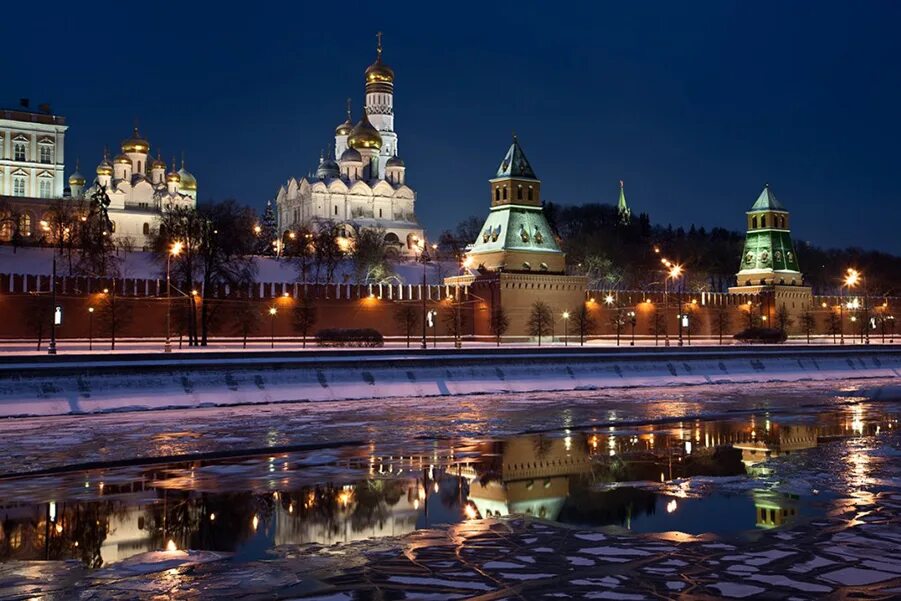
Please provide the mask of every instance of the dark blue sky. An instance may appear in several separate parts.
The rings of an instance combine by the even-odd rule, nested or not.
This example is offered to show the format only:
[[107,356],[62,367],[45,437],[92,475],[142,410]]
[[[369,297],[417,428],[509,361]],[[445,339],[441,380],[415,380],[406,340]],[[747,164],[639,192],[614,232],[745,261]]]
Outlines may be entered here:
[[[400,153],[418,195],[417,212],[432,236],[470,214],[484,215],[488,205],[487,185],[515,130],[542,182],[544,199],[563,203],[616,202],[618,179],[624,179],[632,211],[649,211],[654,222],[743,228],[743,215],[767,180],[793,215],[794,238],[828,246],[855,245],[901,253],[899,182],[901,3],[877,2],[750,2],[422,3],[325,3],[206,5],[131,4],[17,3],[5,8],[2,105],[14,106],[20,96],[47,103],[69,119],[68,163],[80,155],[86,176],[97,165],[104,145],[117,146],[138,118],[144,135],[168,157],[183,152],[199,183],[201,200],[234,197],[260,208],[290,176],[301,176],[313,167],[343,116],[344,98],[351,95],[358,118],[363,92],[362,72],[375,56],[375,31],[384,30],[385,61],[397,71],[395,104]],[[40,28],[35,10],[51,18]]]

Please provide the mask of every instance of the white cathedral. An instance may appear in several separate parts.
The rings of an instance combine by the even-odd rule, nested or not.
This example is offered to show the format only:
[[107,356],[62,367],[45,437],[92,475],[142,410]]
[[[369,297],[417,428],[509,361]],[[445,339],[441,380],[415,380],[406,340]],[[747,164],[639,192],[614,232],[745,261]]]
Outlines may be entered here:
[[110,199],[108,214],[112,223],[113,237],[118,240],[127,240],[137,248],[149,249],[152,231],[158,227],[158,219],[162,212],[176,207],[195,208],[197,196],[197,181],[191,173],[186,170],[183,161],[180,170],[176,171],[174,161],[168,173],[166,164],[159,156],[151,160],[149,143],[135,128],[131,137],[122,142],[120,155],[116,156],[111,162],[106,154],[96,169],[96,180],[90,188],[85,188],[86,179],[76,170],[68,179],[72,198],[90,198],[102,185]]
[[365,107],[360,121],[353,125],[348,101],[347,120],[336,128],[334,150],[321,157],[315,174],[298,179],[292,178],[279,189],[276,199],[279,232],[283,236],[299,228],[313,228],[325,223],[335,223],[340,234],[352,238],[363,229],[377,229],[384,232],[389,252],[396,255],[413,255],[420,251],[417,244],[424,244],[424,233],[414,213],[415,192],[406,185],[405,164],[398,156],[393,105],[394,71],[382,62],[381,34],[380,33],[376,61],[365,70]]

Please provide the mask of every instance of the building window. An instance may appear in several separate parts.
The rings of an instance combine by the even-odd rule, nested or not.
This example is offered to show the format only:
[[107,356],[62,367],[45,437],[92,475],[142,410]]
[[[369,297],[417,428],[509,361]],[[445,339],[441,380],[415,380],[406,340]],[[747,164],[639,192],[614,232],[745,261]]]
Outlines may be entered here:
[[523,198],[523,192],[522,187],[520,184],[517,188],[517,200],[522,200]]
[[25,196],[25,178],[21,176],[15,176],[13,179],[13,196]]
[[52,163],[52,147],[48,145],[40,145],[40,162],[48,164]]
[[379,218],[382,218],[383,216],[383,209],[380,208],[379,211]]
[[507,188],[505,185],[503,188],[503,199],[506,200],[508,196],[507,192]]
[[24,142],[15,142],[14,145],[14,160],[19,161],[26,161],[26,148],[27,144]]
[[150,224],[146,222],[143,224],[143,228],[142,230],[144,235],[149,235],[150,233]]
[[51,196],[52,183],[50,179],[46,178],[41,178],[39,181],[39,198],[50,198]]
[[338,207],[336,204],[334,207],[334,215],[338,216]]
[[766,216],[764,215],[762,216],[761,217],[761,227],[764,228],[766,227]]
[[528,200],[531,201],[533,200],[533,187],[531,186],[529,186],[528,191]]
[[32,218],[30,212],[24,212],[20,217],[19,222],[19,226],[20,234],[24,236],[31,236]]
[[752,218],[752,229],[756,229],[757,227],[757,218],[758,217],[754,216]]
[[495,188],[495,200],[498,201],[500,200],[500,188],[498,187],[499,188]]

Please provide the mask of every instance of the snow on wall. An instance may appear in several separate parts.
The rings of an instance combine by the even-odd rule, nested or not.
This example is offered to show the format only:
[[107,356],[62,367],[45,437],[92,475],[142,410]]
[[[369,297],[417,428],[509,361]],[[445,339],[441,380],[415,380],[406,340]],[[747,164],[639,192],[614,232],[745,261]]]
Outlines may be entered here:
[[613,359],[537,357],[533,359],[494,357],[490,362],[452,357],[425,362],[398,360],[392,365],[357,360],[326,367],[314,364],[281,365],[262,362],[226,363],[217,368],[172,363],[154,368],[136,366],[129,370],[92,368],[54,375],[43,368],[0,379],[0,416],[41,415],[257,403],[343,400],[546,391],[651,386],[680,386],[697,384],[783,382],[856,378],[901,378],[901,355],[887,351],[866,354],[801,357],[770,355],[714,358],[704,357],[626,357]]

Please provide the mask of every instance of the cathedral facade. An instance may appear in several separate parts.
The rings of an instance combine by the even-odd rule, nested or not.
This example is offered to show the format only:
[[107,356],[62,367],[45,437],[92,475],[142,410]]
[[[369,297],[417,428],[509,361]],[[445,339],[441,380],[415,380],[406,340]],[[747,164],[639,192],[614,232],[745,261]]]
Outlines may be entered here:
[[276,201],[279,235],[284,236],[301,229],[314,229],[326,224],[334,224],[339,234],[351,239],[364,229],[377,230],[383,233],[389,253],[400,256],[412,256],[419,252],[424,240],[424,232],[415,215],[415,191],[406,184],[406,166],[398,155],[398,137],[394,129],[394,71],[382,62],[382,46],[379,38],[376,61],[365,70],[365,102],[361,117],[355,125],[352,120],[349,100],[346,120],[335,129],[333,150],[322,155],[314,175],[291,179],[278,190]]
[[110,161],[107,153],[96,169],[96,178],[90,187],[86,187],[86,179],[77,169],[68,179],[70,194],[73,199],[89,198],[102,188],[110,199],[108,212],[112,227],[112,234],[115,239],[125,241],[135,248],[149,249],[152,233],[158,226],[159,217],[163,212],[177,207],[192,208],[196,207],[197,191],[197,179],[185,168],[183,160],[180,169],[176,170],[175,161],[169,168],[159,156],[151,159],[150,144],[135,127],[131,137],[122,142],[120,154]]

